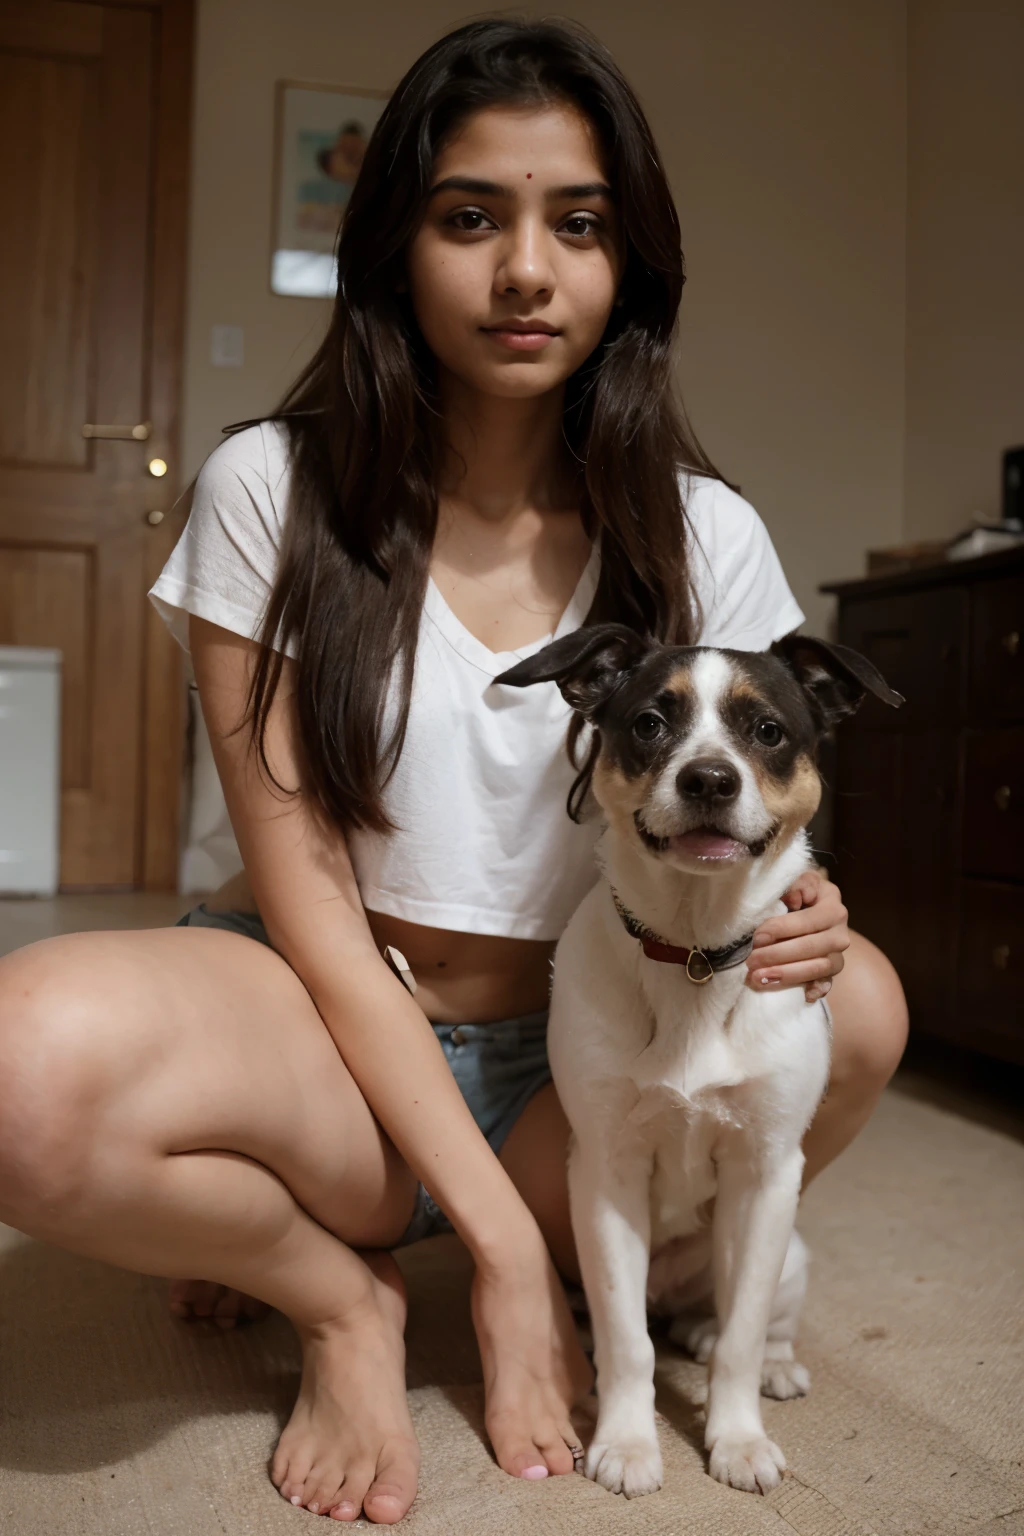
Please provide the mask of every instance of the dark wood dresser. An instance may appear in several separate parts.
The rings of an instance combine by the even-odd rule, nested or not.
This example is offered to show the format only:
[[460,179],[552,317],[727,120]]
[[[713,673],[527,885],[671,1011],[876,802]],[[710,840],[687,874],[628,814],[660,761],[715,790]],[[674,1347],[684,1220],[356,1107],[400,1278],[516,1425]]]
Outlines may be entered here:
[[891,685],[906,696],[906,704],[896,712],[871,699],[838,732],[832,843],[851,922],[892,958],[907,990],[912,1028],[1015,1062],[1024,1064],[1024,547],[997,555],[821,588],[839,599],[839,640],[870,657]]

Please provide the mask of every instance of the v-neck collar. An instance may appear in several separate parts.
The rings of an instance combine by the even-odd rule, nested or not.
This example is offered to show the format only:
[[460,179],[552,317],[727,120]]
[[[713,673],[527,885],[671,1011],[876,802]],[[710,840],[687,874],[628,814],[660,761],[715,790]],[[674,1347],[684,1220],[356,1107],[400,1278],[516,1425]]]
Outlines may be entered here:
[[451,609],[432,577],[428,577],[423,611],[452,647],[469,662],[491,677],[496,677],[515,663],[536,653],[552,641],[580,627],[591,607],[597,588],[600,572],[600,549],[598,538],[592,545],[591,552],[575,590],[554,631],[541,639],[512,651],[494,652],[468,630]]

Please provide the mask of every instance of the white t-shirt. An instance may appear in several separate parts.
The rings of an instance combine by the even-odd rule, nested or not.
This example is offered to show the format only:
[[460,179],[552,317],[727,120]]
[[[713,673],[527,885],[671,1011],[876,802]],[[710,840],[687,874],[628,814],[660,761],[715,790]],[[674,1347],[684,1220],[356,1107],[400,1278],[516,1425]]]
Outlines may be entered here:
[[[429,580],[420,624],[408,725],[400,761],[384,792],[385,807],[398,829],[389,835],[353,830],[346,837],[364,907],[436,928],[540,940],[555,940],[596,877],[592,850],[600,826],[570,822],[564,805],[574,774],[564,749],[570,711],[553,682],[519,689],[491,685],[498,674],[583,623],[597,587],[601,558],[596,544],[573,596],[553,635],[512,652],[493,653],[460,623],[433,582]],[[187,526],[149,596],[185,649],[189,613],[241,635],[256,638],[271,588],[288,504],[290,475],[287,429],[277,423],[263,423],[233,435],[217,448],[199,473]],[[765,528],[750,504],[718,481],[688,476],[683,494],[698,548],[691,550],[692,574],[703,614],[702,644],[761,651],[803,622]]]

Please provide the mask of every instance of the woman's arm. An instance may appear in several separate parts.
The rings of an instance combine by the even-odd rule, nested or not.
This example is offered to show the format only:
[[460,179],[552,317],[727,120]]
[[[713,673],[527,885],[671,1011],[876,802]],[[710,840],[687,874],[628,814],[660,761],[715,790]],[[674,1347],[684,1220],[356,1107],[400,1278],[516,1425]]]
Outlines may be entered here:
[[[303,982],[367,1102],[400,1153],[444,1210],[480,1265],[489,1267],[544,1250],[538,1227],[469,1112],[427,1019],[375,949],[343,836],[321,829],[302,797],[281,795],[260,771],[247,727],[237,731],[256,649],[254,643],[193,616],[188,630],[201,701],[230,816],[263,922],[275,946]],[[287,659],[268,723],[267,756],[277,780],[290,788],[300,783],[293,710],[294,663]]]

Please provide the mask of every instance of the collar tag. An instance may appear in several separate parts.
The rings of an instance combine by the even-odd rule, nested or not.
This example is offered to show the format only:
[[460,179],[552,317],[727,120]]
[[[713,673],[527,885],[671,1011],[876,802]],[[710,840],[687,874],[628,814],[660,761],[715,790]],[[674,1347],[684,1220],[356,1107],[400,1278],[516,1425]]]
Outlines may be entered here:
[[708,958],[700,948],[692,948],[689,953],[685,966],[685,972],[690,982],[696,985],[704,985],[710,982],[714,975],[714,970]]

